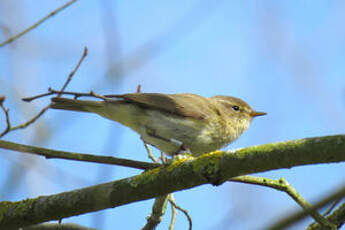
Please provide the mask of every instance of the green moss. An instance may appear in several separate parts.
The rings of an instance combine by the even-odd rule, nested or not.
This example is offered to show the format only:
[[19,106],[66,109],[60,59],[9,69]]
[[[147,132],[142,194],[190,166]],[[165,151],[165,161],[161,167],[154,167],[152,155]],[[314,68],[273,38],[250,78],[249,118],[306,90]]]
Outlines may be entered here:
[[0,202],[0,223],[4,217],[4,216],[8,211],[8,210],[14,203],[15,202],[11,202],[3,201],[4,202]]
[[18,213],[18,215],[22,215],[24,211],[25,212],[27,212],[29,208],[30,209],[31,209],[38,198],[33,198],[35,199],[27,199],[19,202],[15,202],[17,203],[15,209],[16,213]]
[[193,168],[194,172],[201,173],[204,175],[211,175],[216,174],[219,170],[219,165],[220,157],[225,153],[221,151],[216,151],[204,154],[199,157],[193,163]]
[[274,144],[266,144],[258,146],[246,147],[248,148],[241,149],[237,151],[236,152],[236,153],[244,156],[248,154],[253,154],[253,152],[270,152],[275,150],[276,148],[277,150],[277,145],[276,143]]
[[179,167],[180,165],[189,160],[194,159],[194,157],[190,156],[186,155],[188,156],[184,156],[184,158],[178,158],[174,159],[167,165],[163,165],[160,167],[145,171],[142,173],[132,178],[130,182],[131,186],[136,187],[140,184],[149,182],[155,180],[161,171],[161,170],[165,170],[166,172],[170,172]]
[[171,172],[172,171],[187,161],[195,159],[194,158],[194,157],[190,155],[184,155],[181,157],[175,157],[170,164],[165,167],[165,169],[167,172]]
[[157,167],[159,168],[152,169],[144,172],[136,176],[131,179],[130,184],[133,187],[137,187],[139,183],[140,184],[141,184],[149,182],[155,180],[159,173],[162,168],[163,167]]

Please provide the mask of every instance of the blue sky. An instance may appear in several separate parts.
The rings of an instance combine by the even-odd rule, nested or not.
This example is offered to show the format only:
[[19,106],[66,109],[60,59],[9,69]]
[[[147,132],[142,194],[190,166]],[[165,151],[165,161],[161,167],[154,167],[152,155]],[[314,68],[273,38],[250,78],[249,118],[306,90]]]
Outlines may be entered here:
[[[205,96],[230,95],[244,99],[255,109],[267,112],[267,116],[255,119],[247,132],[228,148],[229,149],[300,138],[344,133],[345,123],[345,54],[344,5],[342,1],[221,1],[217,3],[192,1],[78,1],[11,45],[0,49],[0,95],[7,95],[6,106],[10,107],[13,123],[23,122],[39,111],[49,100],[43,99],[29,104],[22,102],[19,98],[45,92],[49,86],[56,89],[60,88],[82,53],[84,46],[88,46],[89,54],[67,89],[85,92],[93,90],[101,94],[134,92],[138,84],[142,85],[142,92],[178,93],[189,92]],[[177,203],[187,209],[192,217],[195,229],[263,229],[281,217],[300,208],[286,195],[270,189],[249,185],[227,183],[217,187],[207,185],[175,193]],[[14,132],[4,138],[8,140],[63,150],[116,156],[138,160],[148,160],[143,146],[137,134],[122,126],[94,115],[60,111],[48,111],[41,119],[27,129]],[[1,200],[17,200],[65,191],[136,175],[141,171],[131,169],[59,160],[50,160],[1,150],[0,163],[3,167],[0,177],[2,184]],[[292,185],[311,203],[343,184],[344,163],[297,167],[257,174],[274,179],[284,177]],[[144,225],[146,216],[150,213],[153,199],[116,208],[71,218],[63,220],[101,229],[138,229]],[[0,3],[0,25],[9,29],[11,35],[21,31],[61,5],[62,1],[23,1],[5,1]],[[179,212],[175,229],[187,229],[187,219]],[[166,229],[170,218],[170,208],[167,214],[158,229]],[[310,223],[309,219],[290,229],[300,229]],[[1,30],[0,42],[8,36]],[[0,121],[3,127],[5,119],[1,116]]]

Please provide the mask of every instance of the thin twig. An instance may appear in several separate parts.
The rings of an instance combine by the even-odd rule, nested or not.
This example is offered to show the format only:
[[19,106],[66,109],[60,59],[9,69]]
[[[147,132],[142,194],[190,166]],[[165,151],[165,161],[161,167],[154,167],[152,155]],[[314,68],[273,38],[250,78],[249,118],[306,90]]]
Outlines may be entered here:
[[287,181],[283,178],[279,180],[274,180],[266,178],[257,177],[251,176],[240,176],[233,178],[229,179],[229,181],[242,183],[259,185],[276,189],[277,190],[285,192],[294,200],[305,210],[319,223],[325,227],[325,229],[336,229],[336,226],[330,222],[317,211],[318,210],[310,209],[313,207],[290,185],[289,185]]
[[124,166],[139,169],[144,169],[144,170],[156,168],[160,166],[159,164],[144,162],[112,157],[110,156],[99,156],[90,154],[76,153],[63,151],[59,151],[45,148],[28,145],[19,144],[7,141],[0,140],[0,148],[5,149],[32,154],[43,156],[49,159],[54,158],[61,159],[65,159],[79,161],[90,162],[106,164]]
[[[3,103],[1,103],[1,107],[5,113],[6,117],[7,125],[7,129],[0,134],[0,138],[12,131],[25,128],[33,123],[39,118],[50,108],[50,104],[49,104],[43,108],[40,112],[31,119],[28,121],[22,124],[12,127],[10,121],[8,111],[3,105]],[[87,54],[87,49],[85,46],[83,54],[78,63],[71,73],[69,75],[61,90],[59,92],[58,97],[62,94],[64,89],[66,88],[69,83],[82,62],[85,58]],[[30,101],[37,98],[42,97],[42,95],[40,95],[30,98],[25,98],[22,100],[26,101]],[[45,94],[45,96],[50,95],[51,92]],[[0,100],[4,101],[4,98],[0,98]]]
[[105,101],[108,101],[106,100],[110,99],[105,96],[100,95],[94,92],[95,91],[90,91],[90,95],[97,98],[101,99]]
[[5,96],[1,96],[0,99],[0,104],[1,108],[3,111],[5,115],[6,119],[6,127],[4,131],[0,134],[0,138],[6,134],[7,133],[8,133],[11,128],[11,125],[9,115],[9,109],[6,109],[4,105],[3,104],[4,100],[5,102]]
[[169,202],[177,209],[184,213],[184,214],[187,218],[189,223],[189,230],[192,230],[192,219],[189,214],[188,211],[177,205],[174,200],[170,199]]
[[[42,97],[52,95],[56,93],[54,92],[49,92],[47,93],[46,93],[38,95],[32,97],[22,98],[23,101],[27,102],[31,102],[31,101]],[[50,88],[47,90],[50,91]]]
[[[95,94],[94,92],[84,93],[79,92],[63,91],[55,90],[51,88],[48,88],[48,93],[45,93],[30,97],[22,98],[22,100],[26,102],[30,102],[33,100],[38,99],[42,97],[48,96],[56,94],[65,95],[70,95],[74,96],[74,99],[76,99],[80,97],[95,97]],[[103,97],[109,98],[111,97],[105,96],[101,96]],[[100,96],[101,95],[96,94],[96,95]],[[103,98],[102,98],[103,100],[105,99]]]
[[331,212],[337,205],[342,199],[343,198],[340,198],[336,199],[326,211],[323,215],[323,216],[327,216],[330,212],[331,214]]
[[[287,216],[273,224],[269,227],[266,229],[275,230],[285,229],[299,221],[306,217],[309,213],[305,210],[301,210],[301,211],[294,213],[291,215]],[[313,210],[317,210],[324,207],[325,206],[337,199],[345,197],[345,184],[335,191],[329,194],[325,197],[314,204],[311,208]],[[343,217],[345,212],[342,212]],[[341,208],[340,206],[338,209]]]
[[44,17],[34,24],[23,31],[1,43],[0,42],[0,47],[2,47],[6,45],[7,44],[11,43],[32,30],[37,27],[51,17],[60,12],[78,0],[72,0],[66,3],[62,6],[49,13],[48,15]]
[[153,162],[157,162],[157,160],[153,154],[151,149],[148,144],[143,141],[145,149],[147,150],[148,156]]
[[13,130],[21,129],[25,128],[33,123],[40,117],[49,109],[50,105],[50,104],[45,107],[36,115],[31,119],[28,121],[22,124],[15,126],[10,129],[10,131],[15,131]]
[[59,94],[56,96],[59,97],[61,96],[61,92],[63,92],[72,79],[72,78],[76,72],[79,68],[81,64],[87,55],[88,54],[88,50],[87,47],[84,47],[83,55],[82,56],[73,70],[69,75],[66,81],[61,89]]
[[30,97],[22,98],[22,100],[26,102],[30,102],[36,99],[38,99],[42,97],[48,96],[56,94],[61,96],[62,95],[70,95],[74,96],[74,99],[76,99],[80,97],[92,97],[101,99],[105,101],[111,99],[111,97],[115,97],[115,95],[109,95],[111,96],[106,95],[102,95],[98,94],[93,91],[91,91],[88,93],[75,92],[67,91],[61,91],[48,88],[48,93],[45,93],[37,95]]
[[[169,226],[169,230],[173,230],[174,228],[175,223],[176,219],[177,213],[175,206],[170,203],[171,205],[171,211],[172,213],[170,222]],[[173,194],[172,195],[172,192],[169,196],[169,202],[171,199],[174,203],[175,201]]]
[[2,109],[5,113],[7,125],[7,128],[0,134],[0,138],[7,134],[8,133],[15,130],[25,128],[36,121],[38,118],[44,114],[47,109],[48,111],[49,105],[45,107],[36,115],[31,119],[26,122],[16,126],[12,127],[11,123],[10,122],[9,113],[9,109],[6,109],[2,103],[1,106]]

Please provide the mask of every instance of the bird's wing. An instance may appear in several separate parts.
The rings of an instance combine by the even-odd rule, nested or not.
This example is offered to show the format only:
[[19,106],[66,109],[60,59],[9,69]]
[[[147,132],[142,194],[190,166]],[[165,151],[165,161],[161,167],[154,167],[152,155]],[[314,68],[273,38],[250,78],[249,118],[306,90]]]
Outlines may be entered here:
[[171,94],[149,93],[132,93],[134,94],[112,95],[112,97],[120,98],[129,103],[133,103],[147,108],[155,109],[171,113],[178,116],[188,117],[193,118],[199,120],[206,119],[209,114],[208,112],[212,110],[207,98],[198,95],[192,94]]

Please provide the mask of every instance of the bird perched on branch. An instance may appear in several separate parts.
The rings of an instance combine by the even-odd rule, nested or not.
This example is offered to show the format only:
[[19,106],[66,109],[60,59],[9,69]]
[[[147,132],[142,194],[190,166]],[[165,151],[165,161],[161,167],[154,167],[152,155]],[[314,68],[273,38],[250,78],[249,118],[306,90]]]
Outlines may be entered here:
[[133,94],[114,95],[110,98],[103,101],[80,100],[57,97],[52,98],[51,108],[58,109],[95,113],[111,120],[116,121],[130,128],[139,134],[144,142],[152,145],[156,147],[167,154],[172,155],[185,151],[189,151],[195,156],[216,150],[236,140],[249,126],[254,117],[264,115],[267,113],[254,111],[248,104],[239,98],[228,96],[216,96],[208,98],[193,94],[171,94],[149,93],[131,93]]

